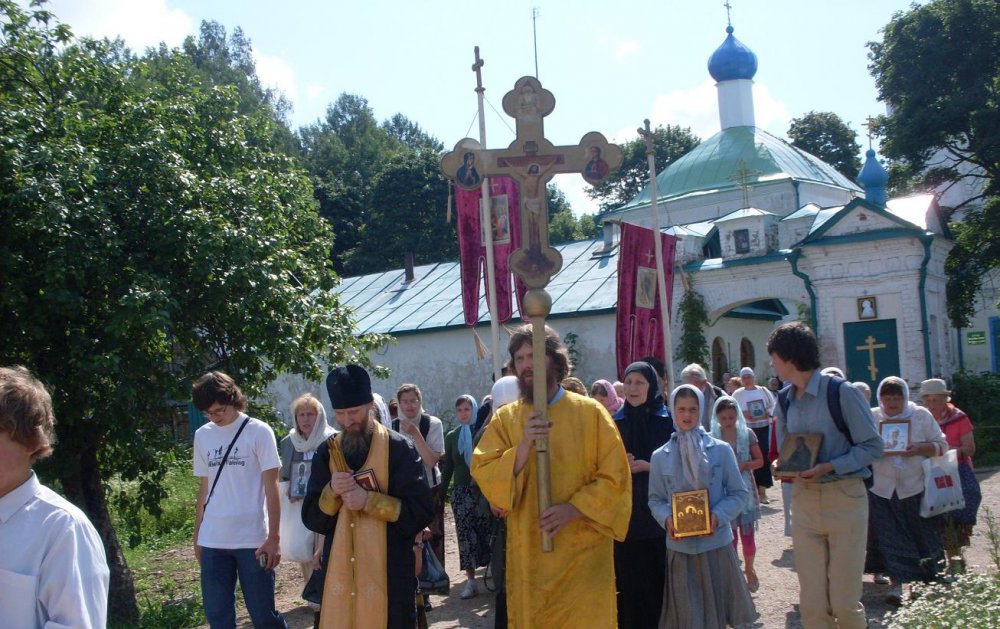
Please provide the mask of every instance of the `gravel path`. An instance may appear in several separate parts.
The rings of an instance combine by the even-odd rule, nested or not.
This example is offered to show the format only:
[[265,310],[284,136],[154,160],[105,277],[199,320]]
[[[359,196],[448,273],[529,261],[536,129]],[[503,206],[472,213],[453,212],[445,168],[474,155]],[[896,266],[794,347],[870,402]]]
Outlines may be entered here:
[[[755,627],[795,629],[802,626],[799,619],[797,578],[793,570],[791,539],[783,536],[783,520],[780,488],[776,487],[769,492],[771,504],[762,506],[763,516],[756,536],[758,551],[755,567],[761,582],[761,589],[753,597],[761,617]],[[452,579],[452,597],[432,596],[433,610],[427,615],[431,629],[474,628],[493,628],[492,593],[481,593],[478,597],[463,601],[457,597],[465,583],[464,575],[458,566],[458,557],[451,512],[446,513],[446,568]],[[975,529],[973,543],[966,553],[967,562],[972,570],[986,571],[990,561],[983,510],[988,507],[1000,520],[1000,469],[978,471],[982,486],[983,506],[980,511],[980,523]],[[285,561],[278,569],[277,603],[292,629],[306,629],[312,627],[312,613],[297,596],[303,586],[297,567]],[[882,601],[889,587],[876,585],[866,575],[863,601],[872,628],[885,627],[883,619],[891,608]],[[244,611],[240,609],[240,627],[252,628]]]

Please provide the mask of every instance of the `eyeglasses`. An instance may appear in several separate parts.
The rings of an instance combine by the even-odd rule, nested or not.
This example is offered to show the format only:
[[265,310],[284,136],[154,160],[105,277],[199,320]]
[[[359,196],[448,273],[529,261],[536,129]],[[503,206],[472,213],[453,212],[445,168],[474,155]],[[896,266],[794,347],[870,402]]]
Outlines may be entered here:
[[203,415],[211,417],[222,417],[228,410],[229,406],[223,406],[215,410],[209,409],[202,411]]

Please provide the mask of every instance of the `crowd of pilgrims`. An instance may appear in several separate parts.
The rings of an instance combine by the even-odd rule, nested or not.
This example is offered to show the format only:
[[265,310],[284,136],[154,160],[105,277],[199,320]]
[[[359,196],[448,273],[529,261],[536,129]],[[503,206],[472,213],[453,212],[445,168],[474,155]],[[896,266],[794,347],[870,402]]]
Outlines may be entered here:
[[[692,363],[681,372],[682,384],[667,395],[662,361],[651,357],[628,365],[620,380],[597,379],[590,387],[571,375],[560,383],[565,394],[589,397],[599,402],[613,420],[627,455],[632,485],[631,515],[624,539],[613,542],[618,627],[741,626],[758,618],[752,595],[762,586],[755,569],[755,532],[774,480],[771,466],[778,457],[774,420],[783,383],[773,376],[765,387],[757,384],[753,369],[744,366],[738,376],[722,375],[723,388],[713,385],[702,367]],[[875,422],[909,420],[911,447],[905,452],[879,457],[871,467],[873,477],[868,494],[869,512],[865,569],[877,583],[889,585],[887,602],[901,604],[903,583],[933,581],[962,566],[947,565],[969,542],[980,498],[972,466],[975,445],[970,418],[951,403],[946,383],[938,378],[922,382],[918,393],[922,407],[911,401],[907,383],[899,377],[889,377],[880,382],[871,411]],[[504,574],[504,510],[488,504],[470,472],[475,447],[498,409],[522,396],[516,376],[510,375],[500,378],[482,399],[467,393],[455,399],[452,427],[446,431],[443,422],[423,409],[421,388],[410,383],[400,387],[389,401],[374,393],[373,415],[383,425],[408,436],[421,456],[434,496],[434,521],[418,535],[414,545],[416,572],[421,572],[425,543],[444,566],[444,508],[449,503],[454,516],[460,568],[466,578],[457,593],[462,600],[492,591],[496,627],[508,626]],[[924,484],[922,460],[950,449],[957,449],[966,508],[934,518],[922,518],[918,511]],[[310,461],[317,446],[333,433],[320,401],[307,394],[292,404],[295,427],[281,443],[282,481],[305,483],[291,472],[297,463]],[[688,489],[708,489],[712,533],[695,537],[674,537],[670,494]],[[322,537],[316,535],[307,555],[283,547],[283,556],[300,559],[305,582],[321,563]],[[781,487],[786,536],[791,536],[792,480],[782,480]],[[424,619],[432,604],[417,588],[418,618]],[[868,401],[872,392],[861,382],[852,384]],[[843,378],[841,370],[828,366],[821,374]]]

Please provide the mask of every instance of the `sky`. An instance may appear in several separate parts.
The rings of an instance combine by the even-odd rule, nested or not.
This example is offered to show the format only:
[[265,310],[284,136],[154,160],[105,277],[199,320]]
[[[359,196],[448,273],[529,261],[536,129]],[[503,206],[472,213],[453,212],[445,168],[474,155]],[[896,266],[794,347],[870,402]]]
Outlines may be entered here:
[[[647,117],[653,126],[671,124],[689,127],[704,140],[719,131],[716,89],[706,67],[709,56],[724,41],[728,14],[723,0],[500,0],[468,3],[433,0],[194,0],[51,0],[47,8],[78,35],[120,37],[136,52],[163,42],[177,47],[187,35],[196,34],[202,20],[216,20],[230,32],[239,26],[252,43],[258,73],[264,84],[281,90],[293,104],[293,127],[316,123],[342,92],[364,96],[380,121],[400,112],[450,149],[464,136],[478,137],[473,47],[479,45],[486,99],[487,147],[506,147],[513,139],[513,120],[502,113],[501,99],[521,76],[535,74],[536,44],[539,81],[556,96],[556,108],[545,120],[545,136],[556,145],[577,144],[585,133],[598,130],[617,143],[633,139]],[[885,112],[867,68],[867,42],[881,39],[880,31],[897,11],[907,10],[911,0],[729,0],[734,35],[758,55],[754,95],[756,125],[785,138],[791,120],[810,111],[833,111],[858,132],[860,145],[867,149],[866,118]],[[584,192],[588,185],[577,175],[559,175],[555,180],[577,213],[597,211]]]

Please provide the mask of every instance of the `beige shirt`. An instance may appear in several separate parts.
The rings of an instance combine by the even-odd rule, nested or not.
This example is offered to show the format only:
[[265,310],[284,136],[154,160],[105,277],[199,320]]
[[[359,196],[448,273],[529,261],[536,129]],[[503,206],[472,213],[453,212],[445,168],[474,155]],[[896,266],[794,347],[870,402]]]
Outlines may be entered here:
[[[870,491],[876,495],[885,499],[890,499],[895,492],[901,500],[924,492],[924,475],[922,463],[927,457],[921,456],[902,457],[889,454],[885,454],[873,463],[874,481]],[[917,407],[910,417],[910,443],[930,442],[936,444],[938,455],[949,449],[944,435],[930,413],[922,407]],[[881,408],[873,408],[873,415],[878,423],[884,421]]]

